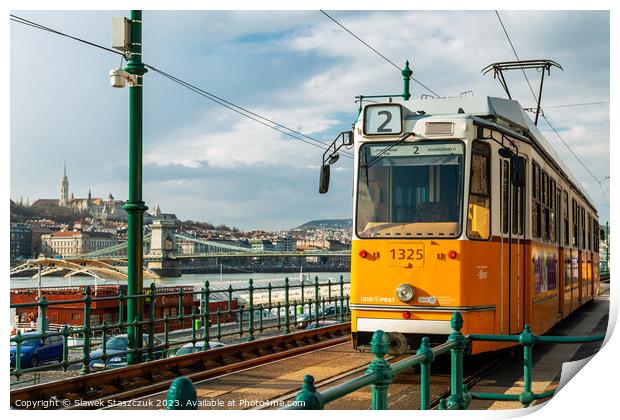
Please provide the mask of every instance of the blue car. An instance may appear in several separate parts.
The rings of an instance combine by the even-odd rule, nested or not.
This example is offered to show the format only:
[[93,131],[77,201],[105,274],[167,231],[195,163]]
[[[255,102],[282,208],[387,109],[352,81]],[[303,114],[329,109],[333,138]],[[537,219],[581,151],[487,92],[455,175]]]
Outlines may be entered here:
[[[125,366],[127,361],[128,342],[128,338],[127,334],[121,334],[113,337],[106,342],[106,351],[107,357],[105,362],[102,357],[103,353],[103,348],[92,351],[89,356],[90,360],[89,365],[92,368],[108,368]],[[159,338],[154,337],[153,345],[157,350],[154,351],[154,357],[157,359],[164,357],[164,352],[162,348],[162,342]],[[148,334],[143,334],[143,339],[142,346],[146,349],[148,348]],[[144,350],[143,353],[143,357],[148,355],[148,350]]]
[[[42,363],[54,361],[62,361],[63,355],[63,347],[64,345],[62,336],[47,337],[44,344],[41,339],[35,337],[40,333],[34,332],[27,332],[22,335],[23,340],[21,344],[21,353],[20,364],[21,368],[30,368],[35,367]],[[10,353],[10,367],[16,367],[16,355],[17,347],[13,337],[11,337]],[[49,330],[48,333],[54,333]]]

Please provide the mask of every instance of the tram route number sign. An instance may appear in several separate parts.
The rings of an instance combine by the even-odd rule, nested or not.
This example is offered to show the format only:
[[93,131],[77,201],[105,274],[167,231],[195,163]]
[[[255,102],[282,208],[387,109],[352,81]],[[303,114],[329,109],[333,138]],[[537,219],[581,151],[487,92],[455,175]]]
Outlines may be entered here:
[[402,107],[397,104],[379,104],[375,105],[370,105],[366,106],[364,114],[364,135],[396,135],[401,134],[403,130]]
[[459,143],[443,143],[431,144],[426,143],[422,144],[407,144],[395,146],[388,149],[383,145],[370,147],[370,157],[381,155],[387,157],[405,157],[416,156],[459,155],[463,154],[463,145]]
[[410,267],[423,267],[425,255],[424,250],[424,244],[408,243],[396,243],[389,246],[389,250],[388,254],[391,260],[391,265],[401,267],[405,266]]

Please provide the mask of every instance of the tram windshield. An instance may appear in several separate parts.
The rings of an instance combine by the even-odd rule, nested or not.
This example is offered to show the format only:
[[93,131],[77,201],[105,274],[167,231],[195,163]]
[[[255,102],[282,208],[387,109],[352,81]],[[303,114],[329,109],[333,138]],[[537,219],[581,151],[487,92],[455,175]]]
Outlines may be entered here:
[[427,237],[457,237],[461,230],[462,181],[463,175],[464,147],[460,141],[420,141],[413,143],[366,143],[360,149],[356,220],[357,235],[362,238]]

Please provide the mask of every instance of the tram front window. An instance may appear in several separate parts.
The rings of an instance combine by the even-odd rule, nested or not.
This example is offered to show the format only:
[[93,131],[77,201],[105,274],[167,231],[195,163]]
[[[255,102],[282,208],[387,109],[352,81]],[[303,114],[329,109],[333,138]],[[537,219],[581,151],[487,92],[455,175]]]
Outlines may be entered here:
[[366,143],[360,149],[356,220],[357,235],[362,238],[443,237],[457,237],[461,230],[462,179],[463,175],[464,147],[460,141],[438,142],[395,143]]

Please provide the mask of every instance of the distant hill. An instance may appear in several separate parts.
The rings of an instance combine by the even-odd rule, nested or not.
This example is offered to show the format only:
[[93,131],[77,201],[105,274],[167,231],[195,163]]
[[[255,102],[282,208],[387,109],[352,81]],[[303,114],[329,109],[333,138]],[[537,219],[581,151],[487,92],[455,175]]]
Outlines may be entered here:
[[352,219],[326,219],[322,220],[316,220],[310,221],[306,223],[295,228],[295,229],[300,230],[304,230],[316,228],[348,229],[352,228]]

